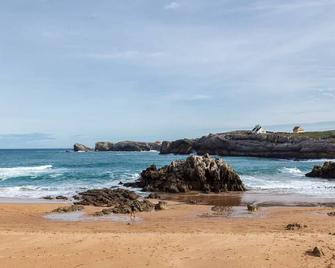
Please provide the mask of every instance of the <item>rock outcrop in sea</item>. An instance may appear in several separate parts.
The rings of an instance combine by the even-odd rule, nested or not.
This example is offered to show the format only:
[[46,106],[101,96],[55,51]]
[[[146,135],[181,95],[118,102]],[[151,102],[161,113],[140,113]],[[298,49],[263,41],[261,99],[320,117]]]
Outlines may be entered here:
[[327,161],[329,162],[325,162],[322,166],[314,166],[313,170],[305,175],[308,177],[317,177],[322,178],[335,179],[335,162],[333,162]]
[[97,142],[95,146],[95,151],[148,151],[153,150],[160,151],[161,147],[161,143],[159,142],[148,143],[146,142],[126,141],[122,141],[120,142],[115,143],[107,142]]
[[160,154],[167,154],[171,153],[176,154],[188,154],[192,152],[202,155],[207,153],[212,155],[233,156],[246,156],[265,157],[290,159],[335,158],[335,131],[306,133],[301,134],[285,133],[254,133],[250,131],[235,131],[226,133],[210,134],[197,139],[183,139],[170,142],[164,141],[162,144]]
[[84,152],[93,151],[93,149],[82,144],[76,143],[75,145],[74,143],[73,150],[76,152]]
[[139,180],[134,183],[128,183],[123,185],[130,187],[137,187],[141,188],[145,191],[179,193],[191,191],[213,192],[236,191],[245,191],[246,189],[237,173],[221,159],[216,159],[212,158],[208,155],[200,156],[193,156],[193,155],[184,160],[173,161],[171,164],[158,169],[153,165],[142,172]]

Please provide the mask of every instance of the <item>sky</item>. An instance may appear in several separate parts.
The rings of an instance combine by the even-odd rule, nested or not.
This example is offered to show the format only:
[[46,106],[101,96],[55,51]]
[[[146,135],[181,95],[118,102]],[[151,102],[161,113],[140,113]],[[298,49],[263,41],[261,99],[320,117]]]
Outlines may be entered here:
[[315,122],[329,122],[325,128],[335,128],[335,0],[134,0],[0,0],[0,148],[70,147],[76,142],[92,145],[97,141],[140,140],[144,141],[165,140],[187,137],[197,137],[211,132],[254,127],[255,123],[267,126],[284,126],[290,130],[297,123],[312,127]]

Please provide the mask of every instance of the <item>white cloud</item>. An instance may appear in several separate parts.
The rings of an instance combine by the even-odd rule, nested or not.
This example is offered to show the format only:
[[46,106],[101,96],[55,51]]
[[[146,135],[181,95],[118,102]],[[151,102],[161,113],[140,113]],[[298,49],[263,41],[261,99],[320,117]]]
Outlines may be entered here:
[[164,6],[164,8],[170,10],[168,9],[172,10],[170,9],[176,9],[180,7],[180,4],[176,2],[172,2]]

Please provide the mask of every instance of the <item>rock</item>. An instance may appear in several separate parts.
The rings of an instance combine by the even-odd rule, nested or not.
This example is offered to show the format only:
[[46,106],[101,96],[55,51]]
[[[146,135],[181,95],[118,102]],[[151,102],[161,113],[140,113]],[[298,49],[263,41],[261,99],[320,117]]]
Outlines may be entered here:
[[159,201],[155,206],[155,210],[163,210],[167,209],[167,202],[163,201]]
[[323,164],[323,166],[314,166],[313,170],[305,175],[308,177],[317,177],[331,179],[335,179],[335,162],[332,162],[328,161]]
[[292,223],[294,224],[289,224],[286,226],[286,230],[294,230],[303,228],[307,228],[307,225],[303,225],[296,223]]
[[324,255],[323,251],[317,247],[313,247],[315,248],[311,251],[307,251],[308,254],[312,256],[318,257],[322,257],[320,256]]
[[136,200],[140,197],[136,193],[128,190],[122,189],[113,189],[106,188],[102,189],[94,189],[79,193],[78,195],[80,196],[80,201],[79,201],[74,204],[85,205],[91,205],[101,207],[109,207],[117,205],[121,203],[123,203],[134,200]]
[[182,140],[177,140],[173,142],[164,141],[162,144],[160,152],[162,154],[172,153],[175,154],[188,154],[192,153],[193,149],[193,145],[194,141],[189,139],[180,139]]
[[80,211],[84,209],[84,206],[78,205],[72,205],[70,206],[64,207],[60,207],[52,211],[52,212],[57,213],[66,213]]
[[58,200],[68,200],[68,198],[64,196],[63,196],[59,195],[61,196],[56,196],[55,199]]
[[113,151],[113,143],[109,142],[97,142],[95,145],[95,151]]
[[247,204],[247,210],[251,212],[256,212],[258,210],[258,206],[255,204]]
[[233,211],[232,207],[228,206],[214,206],[210,209],[215,213],[212,215],[217,216],[229,216],[231,215]]
[[77,194],[80,196],[80,200],[74,204],[81,205],[91,205],[99,207],[108,207],[108,209],[104,209],[100,212],[95,213],[95,215],[100,216],[112,213],[117,213],[126,214],[134,212],[145,212],[152,211],[155,205],[147,200],[139,200],[140,196],[133,192],[128,190],[122,189],[106,189],[95,189],[84,192]]
[[86,146],[82,144],[76,143],[75,145],[74,143],[73,150],[76,152],[84,152],[93,151],[93,149]]
[[156,193],[151,193],[145,198],[150,199],[160,199],[160,195]]
[[203,156],[191,156],[184,160],[173,161],[170,165],[158,169],[153,165],[141,172],[141,177],[134,183],[126,183],[125,186],[130,187],[138,187],[143,189],[143,191],[178,193],[192,191],[213,192],[236,191],[245,191],[246,189],[237,173],[221,159],[216,159],[212,158],[208,155]]
[[95,150],[98,151],[148,151],[153,150],[160,151],[161,146],[160,142],[149,143],[145,142],[127,141],[123,141],[115,143],[114,144],[110,142],[97,142],[95,146]]
[[329,216],[334,216],[335,218],[335,211],[334,212],[330,212],[326,214]]
[[325,132],[314,132],[310,134],[306,133],[297,135],[292,133],[273,133],[269,132],[261,134],[253,133],[250,131],[233,131],[233,132],[210,134],[197,139],[183,139],[170,142],[164,141],[161,147],[161,154],[167,154],[171,153],[178,154],[187,154],[194,152],[200,155],[209,154],[213,155],[236,156],[252,156],[261,157],[284,158],[292,159],[327,158],[335,158],[335,131]]
[[45,196],[41,198],[44,198],[42,199],[49,200],[53,200],[53,197],[51,196]]

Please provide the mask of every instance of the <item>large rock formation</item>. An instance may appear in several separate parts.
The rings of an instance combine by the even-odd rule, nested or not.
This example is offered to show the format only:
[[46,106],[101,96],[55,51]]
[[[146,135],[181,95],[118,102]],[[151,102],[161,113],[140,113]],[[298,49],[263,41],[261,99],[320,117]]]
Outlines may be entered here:
[[93,149],[82,144],[76,143],[75,145],[74,143],[73,150],[76,152],[84,152],[93,151]]
[[170,165],[157,169],[154,165],[142,171],[140,179],[134,183],[128,183],[124,186],[139,187],[146,191],[170,192],[172,193],[187,192],[193,190],[197,191],[210,192],[235,191],[244,191],[245,187],[236,172],[221,159],[220,160],[212,158],[208,155],[203,156],[191,156],[184,160],[173,161]]
[[128,141],[121,141],[123,142],[114,143],[114,144],[110,142],[97,142],[95,146],[95,150],[98,151],[148,151],[153,150],[160,151],[161,146],[161,142],[148,143],[144,142]]
[[305,175],[308,177],[317,177],[324,178],[335,179],[335,162],[326,162],[321,166],[314,166],[313,170]]
[[161,154],[173,153],[176,154],[188,154],[194,152],[200,155],[208,153],[212,155],[233,156],[251,156],[262,157],[285,158],[298,159],[321,158],[335,158],[335,132],[318,132],[298,134],[282,133],[275,133],[257,134],[250,131],[236,131],[226,133],[210,134],[201,138],[192,140],[188,139],[184,139],[171,142],[164,141],[161,148]]

